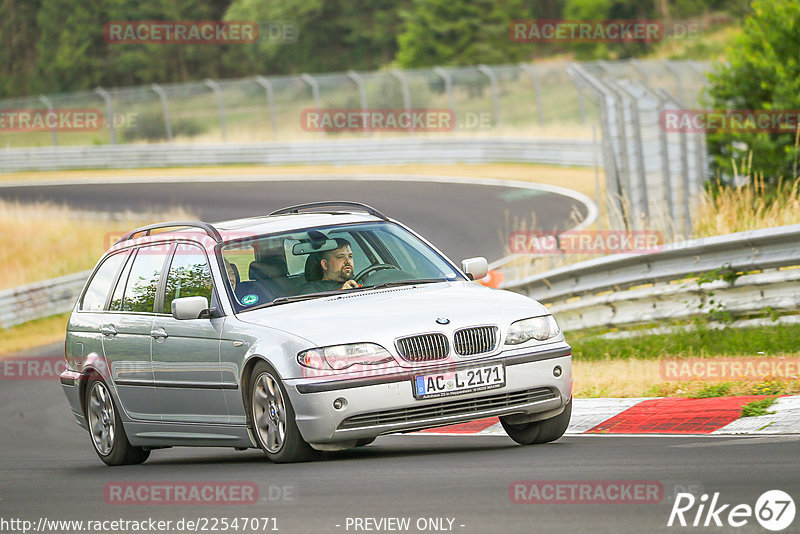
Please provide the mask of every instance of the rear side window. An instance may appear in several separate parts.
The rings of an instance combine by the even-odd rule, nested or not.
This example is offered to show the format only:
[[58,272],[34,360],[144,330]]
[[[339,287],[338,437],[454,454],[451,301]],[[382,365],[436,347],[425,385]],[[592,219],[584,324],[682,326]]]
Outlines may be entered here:
[[161,272],[165,261],[168,254],[164,245],[157,245],[140,248],[134,260],[125,290],[122,305],[122,311],[137,312],[153,312]]
[[210,268],[204,252],[198,246],[183,244],[179,244],[175,251],[169,271],[165,292],[164,303],[164,313],[171,314],[171,304],[174,299],[193,296],[203,296],[211,303],[213,286]]
[[86,311],[100,311],[104,309],[105,303],[109,292],[118,271],[127,256],[125,253],[119,253],[108,257],[97,270],[84,295],[80,309]]

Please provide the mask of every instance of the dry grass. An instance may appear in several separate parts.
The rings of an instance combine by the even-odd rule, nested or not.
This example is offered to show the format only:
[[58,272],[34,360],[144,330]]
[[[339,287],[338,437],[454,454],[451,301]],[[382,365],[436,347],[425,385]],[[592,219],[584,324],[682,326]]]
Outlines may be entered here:
[[0,200],[0,284],[0,289],[6,289],[44,279],[52,278],[92,268],[109,245],[113,236],[141,225],[162,220],[193,218],[185,210],[178,208],[165,213],[151,214],[139,214],[132,212],[115,214],[113,221],[109,216],[82,213],[63,206],[47,203],[24,204]]
[[[593,361],[573,361],[573,394],[579,398],[610,397],[679,397],[724,396],[767,394],[800,394],[800,381],[787,379],[743,380],[724,382],[716,381],[666,381],[661,374],[660,361],[656,359],[649,360],[629,358],[625,359]],[[708,358],[709,361],[730,359],[728,356]],[[799,352],[792,357],[800,356]]]
[[510,179],[561,186],[593,196],[595,189],[593,169],[513,163],[491,164],[411,164],[407,165],[333,166],[318,165],[300,166],[255,166],[135,169],[117,170],[95,170],[36,172],[23,172],[0,174],[0,181],[55,181],[82,180],[102,183],[113,182],[115,178],[132,178],[153,179],[164,177],[217,176],[221,178],[246,175],[262,175],[266,176],[314,174],[327,175],[380,174],[402,174],[428,176],[439,175],[469,177],[487,179]]
[[800,179],[792,183],[780,183],[775,191],[766,191],[763,179],[757,179],[749,183],[735,188],[716,186],[709,193],[704,195],[694,220],[694,234],[698,237],[712,236],[762,228],[767,228],[800,223]]
[[65,332],[69,314],[60,314],[55,316],[34,320],[2,330],[3,334],[0,338],[0,358],[5,355],[21,351],[26,349],[64,341]]

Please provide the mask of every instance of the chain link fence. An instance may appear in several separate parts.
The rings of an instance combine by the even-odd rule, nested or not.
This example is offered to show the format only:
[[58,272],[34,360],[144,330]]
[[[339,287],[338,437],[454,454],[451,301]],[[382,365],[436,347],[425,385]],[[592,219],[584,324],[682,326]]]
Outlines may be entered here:
[[[102,126],[92,131],[5,131],[0,128],[0,156],[12,157],[17,148],[157,144],[162,147],[189,145],[282,143],[410,137],[556,140],[578,144],[596,139],[594,131],[599,132],[597,162],[603,166],[606,187],[596,195],[605,205],[608,224],[613,227],[638,229],[662,220],[676,238],[690,236],[692,208],[708,172],[704,133],[666,132],[659,120],[664,109],[697,108],[710,64],[691,61],[631,60],[614,62],[550,63],[355,72],[245,78],[118,88],[0,100],[0,110],[94,109],[102,118]],[[447,110],[455,120],[447,131],[397,130],[390,132],[308,128],[302,118],[306,111],[323,110]]]

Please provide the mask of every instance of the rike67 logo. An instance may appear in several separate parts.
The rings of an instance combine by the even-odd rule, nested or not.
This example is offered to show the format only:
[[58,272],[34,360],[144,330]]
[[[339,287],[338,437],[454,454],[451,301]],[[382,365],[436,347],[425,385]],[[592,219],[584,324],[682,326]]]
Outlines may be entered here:
[[796,511],[793,499],[786,493],[780,490],[769,490],[762,494],[757,500],[753,508],[748,504],[737,504],[723,503],[720,499],[720,493],[715,491],[709,500],[709,495],[704,493],[698,499],[692,493],[679,493],[676,497],[666,526],[719,527],[725,526],[737,528],[747,525],[754,519],[764,528],[771,531],[782,531],[793,523]]

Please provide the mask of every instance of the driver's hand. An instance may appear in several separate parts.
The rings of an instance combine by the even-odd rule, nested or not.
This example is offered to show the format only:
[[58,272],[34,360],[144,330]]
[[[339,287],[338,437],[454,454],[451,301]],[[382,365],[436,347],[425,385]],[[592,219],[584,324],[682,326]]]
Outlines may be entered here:
[[348,280],[348,281],[344,283],[342,287],[339,289],[353,289],[361,287],[361,285],[357,283],[353,280]]

